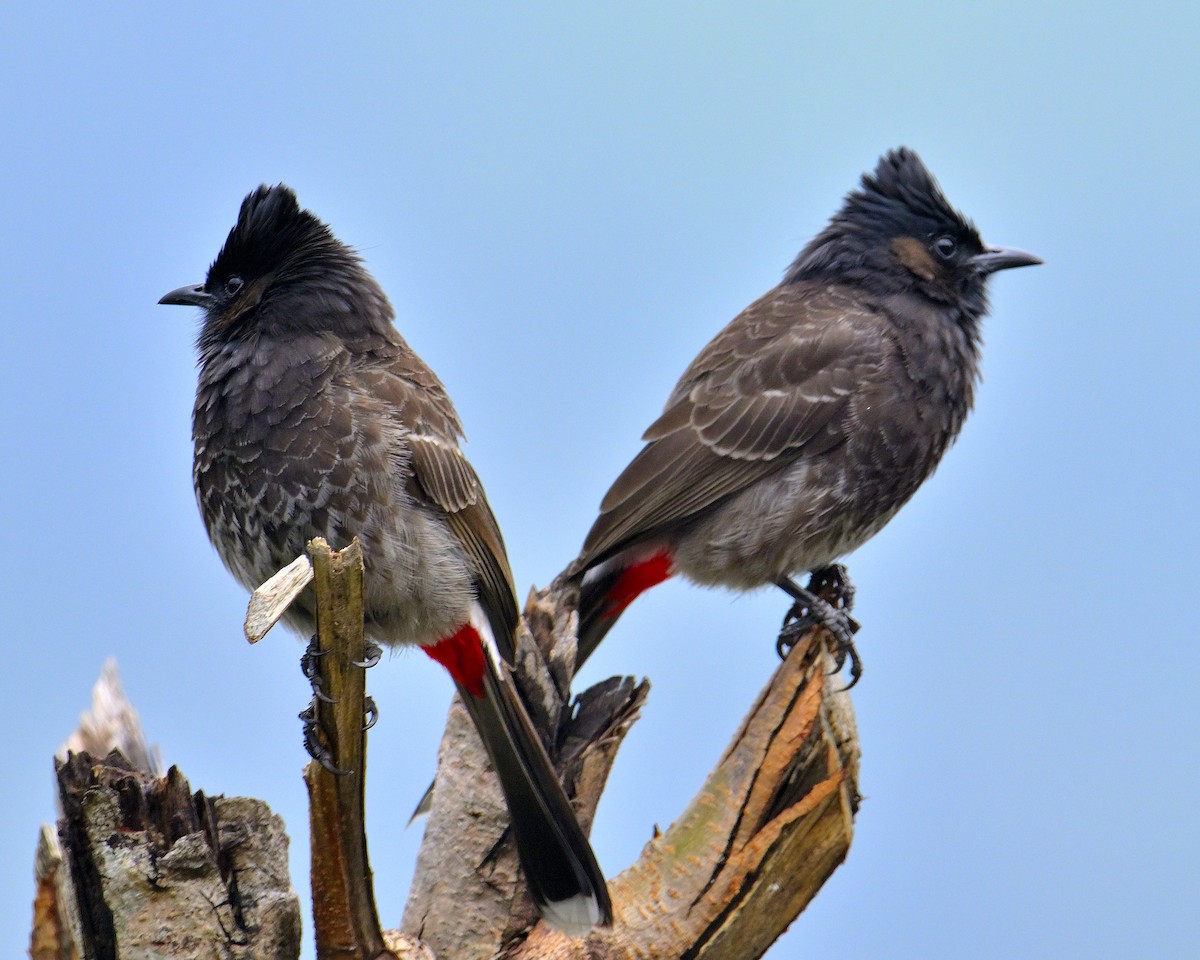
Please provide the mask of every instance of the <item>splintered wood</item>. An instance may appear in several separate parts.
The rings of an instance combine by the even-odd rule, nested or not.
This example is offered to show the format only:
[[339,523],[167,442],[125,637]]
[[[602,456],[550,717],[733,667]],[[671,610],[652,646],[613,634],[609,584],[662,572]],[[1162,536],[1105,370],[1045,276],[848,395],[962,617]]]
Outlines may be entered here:
[[825,651],[823,633],[811,630],[789,654],[758,698],[707,781],[677,821],[647,844],[640,859],[610,882],[616,917],[611,931],[595,931],[586,942],[570,941],[539,924],[512,960],[582,960],[595,956],[609,958],[673,958],[686,955],[697,960],[751,960],[762,955],[805,907],[848,853],[857,805],[858,748],[851,703],[838,678],[827,676],[832,662]]
[[[613,928],[593,931],[586,940],[570,940],[517,909],[510,864],[503,871],[509,882],[498,884],[506,814],[498,796],[482,810],[484,757],[464,718],[453,716],[440,760],[438,786],[403,928],[432,946],[437,956],[503,957],[507,960],[672,960],[681,956],[705,960],[751,960],[762,955],[805,907],[848,853],[857,805],[858,746],[851,701],[839,678],[826,674],[832,667],[823,630],[812,630],[801,638],[764,688],[701,789],[675,823],[648,843],[639,859],[609,882],[615,913]],[[642,706],[649,685],[615,677],[579,695],[581,706],[567,726],[580,741],[573,747],[571,732],[560,732],[565,781],[584,822],[589,823],[619,745]],[[573,651],[575,623],[573,589],[560,586],[532,595],[524,616],[551,675],[564,687],[572,672],[558,670],[561,649]],[[469,920],[459,908],[469,895],[472,918],[492,917],[468,935]],[[491,909],[476,903],[479,897],[498,901]],[[446,871],[455,862],[465,865],[461,872]]]
[[[357,542],[338,554],[314,540],[308,557],[299,558],[256,591],[246,623],[251,641],[262,636],[309,583],[314,583],[322,691],[334,702],[319,702],[313,734],[338,772],[309,764],[313,913],[318,960],[470,958],[504,960],[756,960],[808,904],[849,851],[856,809],[859,751],[851,701],[831,667],[824,630],[813,629],[800,639],[766,684],[700,790],[674,823],[647,843],[640,858],[610,881],[615,923],[580,940],[569,939],[539,921],[522,881],[505,807],[483,749],[461,706],[454,706],[441,751],[433,802],[403,919],[403,932],[379,931],[362,815],[365,768],[362,561]],[[114,754],[102,761],[76,753],[57,768],[64,811],[58,831],[42,833],[31,955],[37,960],[136,953],[138,943],[198,944],[202,953],[174,952],[171,956],[210,956],[213,945],[228,943],[231,958],[295,958],[299,949],[299,910],[287,874],[283,827],[260,802],[194,796],[177,770],[158,780]],[[621,743],[646,702],[649,682],[614,676],[570,699],[574,662],[577,594],[561,583],[531,595],[516,641],[517,678],[585,829],[590,823]]]
[[287,867],[287,838],[281,821],[260,800],[208,796],[192,792],[185,778],[173,766],[163,778],[138,770],[116,751],[102,759],[78,752],[55,764],[62,811],[57,831],[43,830],[38,856],[38,894],[30,953],[34,960],[60,960],[64,957],[169,957],[188,960],[225,956],[248,960],[278,960],[299,956],[301,926],[299,900],[291,887]]
[[253,592],[247,610],[244,626],[245,636],[250,643],[257,643],[276,624],[289,607],[314,578],[313,566],[308,555],[301,555],[262,584]]

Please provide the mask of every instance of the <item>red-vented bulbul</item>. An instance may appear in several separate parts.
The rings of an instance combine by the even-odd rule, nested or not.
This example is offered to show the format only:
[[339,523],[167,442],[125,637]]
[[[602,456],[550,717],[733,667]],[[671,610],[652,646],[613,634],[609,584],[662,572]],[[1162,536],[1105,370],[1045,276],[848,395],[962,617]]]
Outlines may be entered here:
[[[459,447],[463,429],[442,383],[395,330],[390,302],[355,254],[282,185],[251,192],[203,284],[173,290],[159,302],[203,307],[204,314],[198,342],[200,372],[193,419],[195,492],[209,537],[228,569],[251,590],[304,551],[310,538],[322,537],[338,548],[359,537],[365,562],[364,602],[368,637],[386,645],[416,644],[449,670],[493,763],[508,805],[523,871],[539,910],[550,924],[577,937],[612,917],[604,878],[508,673],[519,616],[503,540],[479,479]],[[315,629],[310,590],[287,613],[288,623],[306,637]]]
[[934,470],[971,408],[976,383],[988,278],[996,271],[1042,262],[1028,252],[985,246],[974,226],[949,204],[914,151],[902,148],[886,153],[820,233],[800,252],[780,284],[744,310],[701,351],[674,388],[660,417],[644,432],[645,445],[608,491],[579,557],[567,572],[580,581],[579,662],[587,658],[623,611],[641,592],[677,573],[697,583],[746,590],[774,583],[798,601],[791,615],[825,623],[840,643],[839,663],[852,656],[852,683],[861,669],[852,646],[853,622],[839,609],[790,580],[797,572],[814,571],[814,580],[845,573],[834,562],[878,532]]

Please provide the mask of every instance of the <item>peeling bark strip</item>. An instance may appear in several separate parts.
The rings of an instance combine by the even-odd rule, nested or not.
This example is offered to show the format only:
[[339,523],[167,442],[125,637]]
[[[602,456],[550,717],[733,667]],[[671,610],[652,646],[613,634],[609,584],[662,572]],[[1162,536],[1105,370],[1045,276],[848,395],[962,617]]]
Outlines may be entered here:
[[300,931],[299,903],[287,877],[287,839],[280,821],[260,801],[192,794],[187,782],[174,766],[162,779],[137,771],[116,751],[99,763],[87,754],[71,754],[56,770],[63,812],[59,827],[59,852],[47,838],[42,845],[58,904],[72,903],[74,909],[58,915],[59,955],[93,957],[99,960],[152,955],[175,958],[229,957],[233,960],[291,960],[299,955]]

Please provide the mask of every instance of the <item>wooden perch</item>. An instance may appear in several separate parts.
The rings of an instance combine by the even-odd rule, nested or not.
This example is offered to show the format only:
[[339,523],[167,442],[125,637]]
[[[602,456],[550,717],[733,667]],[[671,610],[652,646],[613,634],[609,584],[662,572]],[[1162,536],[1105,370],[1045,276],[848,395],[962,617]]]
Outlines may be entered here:
[[[823,631],[813,630],[801,638],[759,696],[698,794],[674,824],[650,840],[639,859],[610,881],[615,925],[571,941],[539,921],[523,886],[503,800],[477,735],[459,702],[453,702],[442,744],[432,805],[400,931],[379,931],[363,824],[365,754],[363,657],[362,558],[356,543],[338,554],[316,540],[309,551],[256,593],[247,633],[261,637],[311,581],[316,600],[321,688],[336,703],[318,705],[313,733],[338,775],[314,763],[308,766],[313,908],[318,960],[569,960],[669,958],[751,960],[762,955],[807,904],[848,852],[857,802],[858,748],[850,699],[830,670]],[[143,955],[161,956],[296,959],[299,951],[299,910],[287,876],[282,825],[259,801],[195,795],[174,767],[163,779],[135,770],[116,753],[102,762],[77,754],[58,766],[64,814],[57,833],[42,832],[32,960]],[[531,592],[517,640],[517,679],[585,829],[590,824],[621,743],[647,700],[649,683],[614,677],[569,699],[574,665],[577,596],[569,586]],[[124,708],[107,710],[112,716],[137,717]]]
[[818,637],[811,633],[791,653],[759,697],[718,764],[680,819],[646,845],[641,858],[610,883],[616,915],[613,930],[593,933],[586,943],[566,941],[540,926],[510,959],[571,960],[602,956],[608,958],[689,957],[698,960],[748,960],[761,956],[813,897],[848,852],[858,798],[856,789],[858,754],[849,699],[843,691],[831,692],[828,671],[831,661]]
[[315,729],[334,771],[315,761],[308,763],[304,774],[310,801],[311,884],[317,954],[323,960],[373,960],[392,956],[384,940],[377,915],[365,831],[365,801],[366,732],[364,723],[365,671],[361,665],[366,656],[363,613],[363,558],[357,538],[347,549],[334,553],[322,538],[309,543],[316,600],[319,654],[316,663],[321,690],[329,700],[314,698]]
[[[509,866],[488,841],[502,838],[506,821],[498,790],[484,799],[482,772],[487,763],[461,708],[453,709],[441,750],[434,800],[402,929],[428,943],[439,957],[503,957],[507,960],[570,960],[691,957],[748,960],[761,956],[808,903],[848,852],[857,803],[858,748],[851,703],[840,679],[827,676],[832,664],[820,630],[806,634],[775,672],[697,796],[677,822],[647,845],[641,858],[609,883],[616,913],[612,930],[596,930],[585,940],[570,940],[514,907],[505,926],[499,905],[488,921],[477,900],[486,896],[509,905],[515,880],[515,856]],[[589,825],[619,745],[645,699],[649,686],[615,678],[584,692],[558,740],[560,761],[566,761],[565,782],[584,823]],[[574,650],[574,591],[555,587],[531,595],[524,616],[533,633],[521,647],[548,668],[559,649]],[[475,864],[474,882],[469,869],[447,870],[452,863]],[[464,918],[463,897],[472,905]]]

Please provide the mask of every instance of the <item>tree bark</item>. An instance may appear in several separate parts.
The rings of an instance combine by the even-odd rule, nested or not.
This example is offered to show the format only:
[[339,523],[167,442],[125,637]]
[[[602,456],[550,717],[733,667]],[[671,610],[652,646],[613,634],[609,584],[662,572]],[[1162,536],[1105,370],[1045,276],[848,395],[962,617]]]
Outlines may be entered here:
[[38,892],[30,954],[36,960],[71,957],[132,960],[169,957],[178,960],[210,960],[215,956],[238,960],[293,960],[300,952],[300,909],[287,872],[287,839],[282,823],[260,800],[208,796],[195,792],[174,766],[161,779],[136,769],[117,751],[100,761],[83,752],[55,764],[63,812],[57,836],[44,828],[38,854]]
[[[581,960],[631,958],[692,958],[746,960],[761,956],[809,902],[848,852],[857,805],[858,748],[851,702],[839,679],[831,678],[823,631],[806,634],[774,673],[691,805],[666,832],[653,838],[636,862],[609,882],[615,911],[613,928],[593,931],[585,940],[570,940],[523,911],[510,892],[520,887],[511,872],[496,884],[497,863],[515,862],[515,854],[502,843],[505,815],[497,789],[483,806],[481,777],[486,761],[465,717],[453,713],[441,751],[435,797],[402,929],[431,945],[438,957],[503,957],[507,960]],[[580,708],[558,740],[565,781],[584,823],[589,825],[620,741],[643,705],[649,686],[616,679],[609,681],[628,698],[607,699],[614,691],[599,685],[579,696],[584,705],[594,696],[606,704],[597,714]],[[576,594],[568,587],[558,586],[532,594],[524,615],[544,664],[554,663],[556,651],[568,650],[573,660]],[[487,896],[509,906],[508,923],[493,920],[467,932],[457,898]],[[446,862],[457,861],[462,872],[447,880]]]
[[[362,660],[361,558],[356,544],[339,554],[314,541],[311,563],[301,557],[256,593],[247,622],[247,636],[256,641],[315,578],[322,687],[338,704],[320,704],[312,731],[336,774],[314,763],[309,768],[314,918],[319,960],[393,957],[416,960],[570,960],[672,958],[751,960],[762,955],[807,904],[848,853],[857,805],[858,747],[850,696],[833,677],[824,632],[814,629],[799,640],[759,695],[703,786],[673,825],[647,843],[640,858],[610,881],[615,923],[574,941],[540,923],[522,882],[502,797],[477,736],[458,701],[451,705],[428,822],[400,931],[381,932],[375,911],[361,807],[365,763]],[[34,959],[167,957],[296,958],[299,954],[299,908],[288,879],[283,825],[259,801],[194,795],[177,769],[158,779],[114,754],[99,762],[82,753],[58,764],[62,813],[57,834],[45,828],[38,854],[38,887],[31,955]],[[568,584],[530,593],[517,643],[516,678],[585,829],[590,825],[620,744],[647,701],[649,682],[614,677],[570,698],[574,667],[577,594]]]

